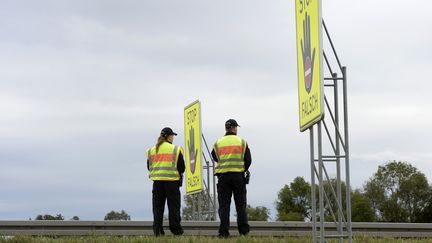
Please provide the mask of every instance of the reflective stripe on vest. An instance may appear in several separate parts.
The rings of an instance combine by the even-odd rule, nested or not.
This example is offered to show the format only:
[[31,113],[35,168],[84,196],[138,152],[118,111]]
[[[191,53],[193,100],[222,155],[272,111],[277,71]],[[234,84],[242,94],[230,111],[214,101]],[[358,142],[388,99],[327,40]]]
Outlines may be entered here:
[[246,141],[235,135],[228,135],[221,138],[215,143],[214,148],[218,160],[218,164],[215,170],[215,173],[238,172],[244,172],[245,170],[244,158],[246,147]]
[[180,179],[180,176],[177,169],[177,161],[182,147],[175,146],[169,143],[165,142],[160,145],[158,152],[156,154],[156,148],[155,146],[147,150],[147,155],[149,162],[150,173],[149,174],[149,178],[155,181],[176,181]]

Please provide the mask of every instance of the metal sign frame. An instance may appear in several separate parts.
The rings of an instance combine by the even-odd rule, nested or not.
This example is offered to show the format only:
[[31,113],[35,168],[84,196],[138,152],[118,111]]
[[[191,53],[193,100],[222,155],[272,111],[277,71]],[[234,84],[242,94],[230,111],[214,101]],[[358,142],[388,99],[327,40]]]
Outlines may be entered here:
[[[218,216],[217,212],[218,208],[217,196],[216,187],[216,177],[214,173],[215,166],[215,162],[211,156],[211,153],[203,133],[202,138],[208,154],[210,161],[207,158],[204,151],[202,151],[202,155],[206,164],[202,167],[207,173],[207,181],[203,180],[204,185],[204,189],[200,193],[196,193],[188,196],[192,196],[192,219],[200,221],[216,221]],[[212,188],[213,192],[212,194],[210,188]]]
[[[345,239],[351,243],[352,239],[351,204],[349,145],[347,94],[347,76],[346,67],[341,65],[337,54],[324,21],[322,23],[328,40],[340,71],[340,75],[334,73],[328,58],[323,50],[323,54],[327,68],[332,77],[323,78],[329,83],[323,85],[332,89],[323,93],[326,107],[327,117],[318,122],[316,137],[314,134],[314,127],[310,127],[310,154],[311,172],[312,224],[313,242],[326,242],[325,238],[336,238],[341,243]],[[328,210],[336,226],[337,230],[336,234],[326,234],[324,223],[326,219],[324,210]],[[336,190],[334,188],[325,163],[336,163]],[[324,126],[330,147],[330,151],[333,151],[328,155],[323,155],[322,125]],[[342,205],[343,196],[341,186],[343,179],[343,174],[341,170],[342,160],[344,160],[346,189],[345,196],[346,205]],[[318,198],[319,202],[317,208],[316,193],[316,177],[318,180],[319,191]],[[340,105],[342,105],[343,114],[343,123],[339,122],[340,112]],[[333,108],[325,95],[333,95]],[[328,183],[329,192],[325,192],[324,183]],[[317,219],[319,216],[319,236],[317,233]],[[342,93],[343,101],[338,100],[340,93]],[[331,198],[334,198],[336,205],[332,205]],[[342,82],[342,92],[340,89],[338,83]],[[327,120],[330,120],[332,127],[327,125]],[[315,148],[317,148],[317,157],[315,157]],[[333,135],[330,131],[331,127],[334,131]],[[332,211],[334,206],[337,212]],[[324,206],[326,201],[327,209]]]

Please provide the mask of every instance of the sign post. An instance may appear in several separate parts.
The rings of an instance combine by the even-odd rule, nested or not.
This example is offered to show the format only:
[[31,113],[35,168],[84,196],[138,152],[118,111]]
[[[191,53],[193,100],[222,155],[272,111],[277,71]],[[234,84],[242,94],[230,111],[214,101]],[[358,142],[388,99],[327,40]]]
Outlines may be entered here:
[[[352,243],[351,208],[351,200],[349,154],[347,91],[346,67],[342,66],[339,59],[321,14],[321,0],[295,0],[295,4],[297,51],[297,61],[299,106],[299,123],[301,132],[308,129],[310,133],[311,194],[311,204],[312,238],[313,242],[327,242],[325,238],[335,238],[341,243],[347,238],[348,243]],[[341,73],[341,76],[334,72],[331,64],[323,49],[323,31],[323,27]],[[332,235],[326,234],[324,222],[332,218],[337,227],[337,234]],[[342,82],[343,89],[342,93],[343,97],[343,122],[339,123],[339,94],[338,83]],[[332,167],[336,164],[336,178],[331,178],[326,167],[326,162],[330,162]],[[345,179],[346,191],[344,196],[341,191],[343,159],[345,163]],[[324,78],[323,61],[332,76]],[[326,134],[328,139],[326,144],[323,143],[323,134]],[[323,145],[330,145],[329,149],[323,150]],[[346,205],[342,204],[344,197]],[[319,225],[319,234],[316,232]],[[326,150],[326,156],[322,152]],[[325,112],[329,115],[324,117]],[[327,188],[323,186],[327,183]],[[326,92],[323,91],[326,86]],[[331,97],[333,93],[333,101]]]

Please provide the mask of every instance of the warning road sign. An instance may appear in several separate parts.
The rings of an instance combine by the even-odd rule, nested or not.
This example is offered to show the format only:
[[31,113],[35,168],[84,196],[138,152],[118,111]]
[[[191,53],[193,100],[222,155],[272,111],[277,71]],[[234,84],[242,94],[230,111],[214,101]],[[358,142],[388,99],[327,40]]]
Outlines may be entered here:
[[321,0],[296,0],[296,25],[297,47],[298,81],[299,107],[299,111],[300,131],[303,131],[322,119],[324,114],[323,100],[323,79],[322,56],[322,37]]
[[199,101],[196,101],[184,108],[184,121],[185,141],[186,175],[186,194],[191,194],[201,192],[203,188],[202,184],[203,184],[202,176],[201,157],[202,152],[201,145],[201,106]]

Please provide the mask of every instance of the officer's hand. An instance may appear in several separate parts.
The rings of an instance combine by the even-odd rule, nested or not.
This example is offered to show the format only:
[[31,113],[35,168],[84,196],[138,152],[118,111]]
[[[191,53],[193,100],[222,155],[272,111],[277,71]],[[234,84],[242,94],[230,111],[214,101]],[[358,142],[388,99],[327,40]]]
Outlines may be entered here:
[[[301,40],[302,55],[303,57],[304,76],[305,84],[307,92],[309,93],[311,89],[313,78],[314,59],[315,53],[315,47],[312,52],[311,54],[311,46],[310,25],[310,17],[306,12],[306,17],[304,21],[303,22],[303,34],[304,32],[303,40]],[[304,41],[304,46],[303,44]]]
[[249,171],[245,171],[245,184],[249,184],[250,178],[250,172]]

